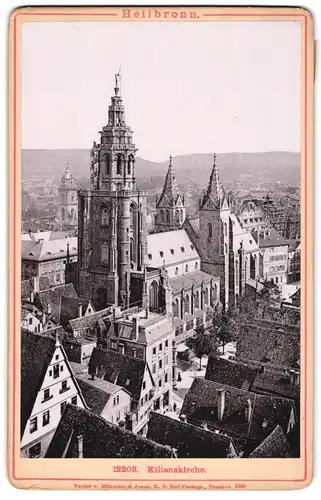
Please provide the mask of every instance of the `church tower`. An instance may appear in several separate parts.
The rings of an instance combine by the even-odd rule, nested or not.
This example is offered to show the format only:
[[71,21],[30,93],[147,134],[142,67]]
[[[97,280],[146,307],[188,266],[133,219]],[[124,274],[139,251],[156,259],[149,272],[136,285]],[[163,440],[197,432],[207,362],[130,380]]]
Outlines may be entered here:
[[71,172],[69,165],[66,163],[65,170],[61,178],[61,183],[58,191],[59,197],[59,219],[62,227],[72,228],[77,226],[78,207],[77,192],[77,185],[74,177]]
[[91,187],[89,191],[79,190],[78,264],[79,268],[79,296],[90,298],[99,310],[110,305],[119,305],[125,309],[130,303],[130,281],[132,272],[142,272],[145,263],[147,250],[146,213],[146,194],[136,189],[135,168],[135,159],[136,149],[132,139],[133,133],[125,120],[125,113],[121,91],[121,77],[119,73],[115,77],[114,97],[112,96],[108,114],[108,123],[102,129],[100,143],[94,143],[91,152]]
[[180,195],[175,177],[174,168],[172,162],[172,156],[170,156],[168,169],[163,189],[160,197],[156,202],[156,213],[155,230],[156,232],[167,231],[180,228],[183,224],[186,216],[186,212],[184,196]]
[[219,177],[216,154],[214,154],[213,161],[213,165],[209,181],[207,191],[200,201],[199,220],[199,247],[202,259],[202,269],[208,273],[220,277],[220,300],[227,309],[229,298],[229,253],[231,241],[229,237],[229,229],[230,209],[222,186]]

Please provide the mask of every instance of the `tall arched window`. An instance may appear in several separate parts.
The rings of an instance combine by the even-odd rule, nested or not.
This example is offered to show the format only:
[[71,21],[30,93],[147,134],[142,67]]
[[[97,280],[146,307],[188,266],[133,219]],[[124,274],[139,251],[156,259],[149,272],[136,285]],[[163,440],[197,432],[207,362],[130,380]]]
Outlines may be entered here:
[[101,219],[101,225],[104,226],[108,226],[108,212],[107,208],[105,208],[102,210]]
[[177,298],[174,303],[173,312],[173,317],[180,317],[179,310],[179,301]]
[[103,266],[107,266],[109,263],[109,247],[107,243],[105,241],[101,246],[101,261]]
[[160,218],[161,222],[164,222],[164,211],[162,210],[160,210]]
[[224,231],[226,237],[227,235],[227,225],[225,222],[224,227]]
[[158,285],[156,281],[153,281],[149,289],[149,306],[151,311],[155,310],[154,311],[158,309]]
[[195,294],[195,308],[199,309],[200,307],[200,299],[199,301],[200,297],[198,289]]
[[187,295],[184,300],[184,311],[185,313],[189,313],[190,311],[190,299],[189,295]]
[[181,208],[180,213],[180,222],[183,222],[183,211]]
[[175,274],[177,277],[178,273],[179,270],[177,266],[175,269]]
[[109,155],[107,155],[106,158],[106,174],[109,175],[110,175],[111,171],[111,160]]
[[170,222],[170,214],[169,210],[166,210],[166,222]]
[[178,223],[179,221],[179,212],[180,211],[176,210],[175,217],[176,222]]
[[185,272],[188,273],[189,272],[189,268],[187,263],[185,266]]
[[235,264],[236,281],[236,286],[239,286],[239,264],[237,260]]
[[198,270],[198,262],[196,262],[195,265],[195,270]]
[[122,174],[122,157],[121,155],[117,155],[117,174]]
[[208,238],[211,239],[212,237],[212,224],[210,223],[208,223]]
[[205,305],[208,305],[209,301],[209,297],[208,288],[206,288],[204,292],[204,299]]
[[65,211],[63,207],[61,210],[61,217],[64,222],[65,219]]
[[224,246],[225,254],[229,253],[228,252],[227,248],[227,244],[225,242]]
[[128,159],[128,175],[131,175],[132,170],[133,158],[131,154]]
[[217,300],[217,284],[215,284],[214,287],[214,300]]

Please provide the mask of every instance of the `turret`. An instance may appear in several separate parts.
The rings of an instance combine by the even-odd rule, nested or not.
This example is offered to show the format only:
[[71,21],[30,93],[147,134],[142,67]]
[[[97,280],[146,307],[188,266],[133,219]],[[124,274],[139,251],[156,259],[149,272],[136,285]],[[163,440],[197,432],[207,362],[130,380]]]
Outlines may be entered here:
[[185,200],[179,191],[176,180],[172,160],[171,154],[169,160],[169,165],[161,195],[157,200],[156,205],[156,231],[166,231],[180,228],[185,220],[186,214]]

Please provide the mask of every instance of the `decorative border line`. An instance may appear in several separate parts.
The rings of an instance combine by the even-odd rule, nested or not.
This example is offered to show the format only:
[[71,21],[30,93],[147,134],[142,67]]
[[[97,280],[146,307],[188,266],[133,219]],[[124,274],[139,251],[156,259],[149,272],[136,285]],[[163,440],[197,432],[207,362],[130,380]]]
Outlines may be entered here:
[[[66,478],[62,477],[50,478],[16,477],[15,472],[15,457],[16,435],[15,431],[16,415],[16,390],[17,386],[16,369],[16,326],[16,260],[17,202],[17,157],[16,153],[17,141],[17,28],[17,18],[23,16],[55,16],[96,17],[117,17],[119,13],[68,13],[47,12],[18,12],[13,18],[13,36],[14,40],[13,57],[13,69],[14,103],[13,132],[14,138],[13,149],[13,198],[14,202],[13,211],[13,227],[14,231],[13,242],[13,328],[14,335],[13,342],[13,420],[12,429],[13,433],[12,446],[12,476],[14,480],[61,481],[113,481],[117,478]],[[307,133],[307,102],[308,92],[307,88],[308,76],[308,16],[303,13],[280,14],[274,13],[229,13],[205,13],[201,16],[210,18],[239,17],[251,18],[260,17],[265,17],[269,18],[278,17],[290,18],[295,17],[304,19],[304,140],[304,193],[305,197],[304,212],[305,223],[304,240],[304,253],[305,257],[304,268],[304,282],[307,283],[307,212],[308,208],[307,201],[307,180],[308,176],[307,155],[308,142]],[[304,410],[304,477],[300,479],[208,479],[165,479],[161,478],[149,479],[121,479],[121,481],[170,482],[234,482],[238,481],[251,482],[305,482],[307,478],[307,301],[307,289],[305,285],[304,290],[305,313],[304,318],[304,336],[303,340],[305,357]],[[132,18],[130,22],[136,22]]]

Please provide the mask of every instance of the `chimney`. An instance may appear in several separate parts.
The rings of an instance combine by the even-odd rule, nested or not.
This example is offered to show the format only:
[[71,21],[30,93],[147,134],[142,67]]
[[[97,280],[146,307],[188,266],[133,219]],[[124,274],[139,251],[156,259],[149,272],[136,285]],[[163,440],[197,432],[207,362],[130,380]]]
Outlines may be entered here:
[[289,370],[289,375],[290,383],[291,385],[295,385],[295,371],[296,370],[293,369]]
[[32,282],[32,285],[34,293],[38,293],[39,291],[39,277],[37,276],[35,276],[31,278]]
[[252,415],[252,403],[250,397],[247,401],[245,408],[245,419],[246,419],[248,423],[250,423]]
[[83,436],[77,424],[74,429],[74,435],[72,441],[72,447],[71,452],[72,458],[83,458]]
[[201,426],[204,430],[208,430],[208,426],[206,421],[203,421]]
[[138,338],[139,328],[138,320],[137,317],[134,317],[132,320],[132,327],[134,335],[134,337],[137,341]]
[[225,407],[225,391],[223,388],[219,388],[221,389],[218,389],[218,420],[223,420],[224,411]]
[[82,318],[82,305],[80,302],[78,305],[78,318]]

